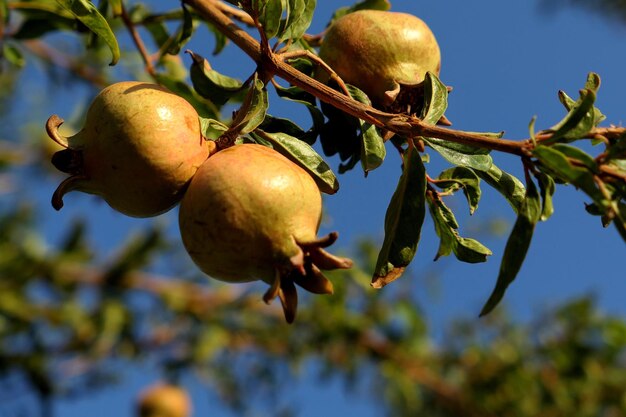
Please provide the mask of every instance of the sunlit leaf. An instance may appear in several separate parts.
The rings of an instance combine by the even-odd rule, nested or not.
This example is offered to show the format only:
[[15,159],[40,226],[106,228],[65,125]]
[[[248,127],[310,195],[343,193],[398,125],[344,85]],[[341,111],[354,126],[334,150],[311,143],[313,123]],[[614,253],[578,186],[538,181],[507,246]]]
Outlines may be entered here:
[[335,175],[331,169],[321,156],[309,145],[302,141],[294,137],[282,132],[269,133],[261,130],[253,132],[258,135],[263,139],[271,143],[273,148],[299,165],[309,172],[322,192],[329,194],[333,194],[339,190],[339,183]]
[[316,6],[316,0],[288,0],[289,6],[289,15],[288,15],[280,36],[280,41],[291,40],[296,40],[303,36],[311,23]]
[[112,59],[110,65],[114,65],[118,62],[120,55],[120,49],[116,38],[106,19],[101,14],[91,1],[87,0],[56,0],[60,5],[70,11],[74,16],[107,44],[112,54]]
[[167,51],[169,54],[176,55],[180,52],[181,48],[188,42],[191,37],[193,33],[194,28],[192,15],[187,8],[183,5],[181,5],[183,12],[183,17],[181,26]]
[[284,12],[288,12],[287,7],[287,0],[254,0],[252,6],[256,11],[259,22],[262,26],[265,34],[268,39],[275,37],[279,32],[281,25],[281,19]]
[[250,86],[240,109],[238,110],[234,120],[234,125],[230,127],[237,130],[241,135],[251,132],[259,126],[264,121],[269,104],[267,92],[263,83],[261,80],[255,79]]
[[194,88],[201,96],[206,98],[219,107],[223,105],[230,99],[242,94],[243,88],[243,83],[238,80],[220,73],[212,69],[208,61],[201,56],[188,50],[187,52],[192,57],[192,64],[190,68],[190,76]]
[[424,103],[423,112],[420,118],[426,123],[433,125],[437,123],[445,113],[448,105],[448,92],[447,88],[439,79],[436,75],[429,71],[425,74],[424,85]]
[[463,167],[455,167],[443,171],[438,177],[435,185],[443,190],[443,192],[454,192],[461,188],[468,202],[471,214],[476,210],[481,196],[480,179],[473,170]]
[[523,183],[514,176],[502,170],[493,163],[488,170],[480,170],[476,169],[475,172],[478,176],[505,197],[514,210],[517,213],[524,200],[526,192]]

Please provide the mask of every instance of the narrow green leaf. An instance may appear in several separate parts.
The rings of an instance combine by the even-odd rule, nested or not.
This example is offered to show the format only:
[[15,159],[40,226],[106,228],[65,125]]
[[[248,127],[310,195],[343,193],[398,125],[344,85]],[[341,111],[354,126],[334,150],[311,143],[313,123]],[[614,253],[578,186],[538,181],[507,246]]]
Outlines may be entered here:
[[201,130],[204,137],[211,140],[215,140],[225,132],[228,131],[229,127],[221,122],[217,120],[210,118],[200,117]]
[[[595,99],[595,92],[589,88],[581,90],[579,100],[572,104],[568,113],[559,123],[547,130],[552,133],[552,137],[543,144],[552,144],[558,142],[570,142],[582,138],[595,126],[596,116],[593,110]],[[560,97],[565,93],[559,92]]]
[[581,149],[577,147],[565,144],[558,143],[551,146],[553,150],[554,149],[564,154],[564,155],[572,160],[576,161],[576,164],[583,165],[592,172],[597,173],[598,171],[598,165],[594,158],[590,155]]
[[514,176],[502,170],[493,163],[488,170],[475,170],[475,173],[483,180],[505,197],[516,213],[518,212],[524,200],[526,192],[525,188],[522,182]]
[[339,182],[329,166],[324,160],[311,146],[300,140],[288,134],[281,132],[270,133],[257,129],[254,133],[263,139],[271,143],[273,148],[306,170],[313,178],[322,192],[329,194],[333,194],[337,192],[339,188]]
[[316,100],[314,96],[297,87],[290,87],[284,88],[277,85],[275,87],[278,96],[284,99],[295,102],[300,103],[305,105],[311,116],[312,122],[312,127],[306,132],[305,136],[298,136],[298,138],[310,144],[314,143],[325,122],[324,116],[321,110],[317,106]]
[[[363,170],[366,176],[372,170],[376,169],[382,164],[386,155],[386,150],[383,138],[376,127],[359,119],[360,130],[359,134],[361,141],[361,153],[360,158]],[[356,87],[351,85],[347,85],[348,91],[353,99],[365,104],[371,105],[370,100],[364,92]]]
[[293,41],[297,40],[303,36],[311,23],[316,6],[316,0],[288,0],[290,8],[288,16],[280,36],[281,41],[289,40]]
[[549,170],[547,173],[557,177],[563,181],[574,185],[584,191],[596,203],[603,208],[607,206],[604,197],[596,185],[594,180],[592,171],[585,167],[573,165],[566,155],[553,147],[542,146],[538,146],[533,150],[533,154],[541,163],[540,168]]
[[378,257],[371,285],[375,288],[380,288],[400,277],[415,255],[421,235],[421,230],[425,216],[426,172],[419,153],[411,143],[404,155],[404,169],[386,212],[385,221],[385,238]]
[[253,3],[253,7],[257,10],[258,19],[268,40],[276,36],[279,32],[281,25],[281,19],[284,12],[287,12],[287,2],[284,0],[258,0]]
[[473,214],[477,207],[481,197],[480,180],[474,171],[468,168],[462,167],[454,167],[444,171],[439,175],[435,184],[445,192],[454,192],[461,188],[468,202],[470,214]]
[[540,220],[545,222],[552,215],[554,211],[553,202],[553,196],[555,192],[555,182],[553,178],[545,173],[541,172],[536,175],[541,192],[542,210]]
[[4,57],[7,61],[16,66],[21,67],[25,65],[25,60],[22,54],[19,49],[15,46],[7,42],[2,43],[2,52],[0,55],[0,57]]
[[228,39],[225,34],[213,25],[207,22],[205,22],[207,26],[210,31],[214,36],[215,40],[215,45],[211,55],[217,55],[224,50],[225,47],[228,43]]
[[454,252],[457,259],[463,262],[474,263],[485,262],[492,252],[479,242],[473,239],[461,237],[457,230],[459,226],[453,213],[443,202],[440,198],[437,197],[427,198],[431,216],[433,219],[436,233],[440,239],[440,244],[435,259],[436,260],[443,256],[447,256]]
[[238,110],[233,122],[231,129],[238,130],[241,135],[251,132],[259,126],[264,121],[269,104],[267,91],[261,80],[255,79],[251,85],[240,109]]
[[191,12],[182,4],[181,5],[183,13],[183,17],[181,26],[174,38],[167,52],[172,55],[177,55],[180,51],[183,46],[188,42],[191,37],[193,33],[194,28],[193,19]]
[[449,162],[454,165],[468,167],[480,171],[490,171],[493,164],[492,158],[490,155],[478,154],[468,154],[454,150],[446,146],[442,146],[436,142],[438,141],[431,138],[423,138],[424,142],[430,147],[436,151]]
[[112,54],[112,60],[110,65],[114,65],[118,62],[120,55],[119,45],[115,36],[107,21],[90,0],[56,0],[58,4],[70,11],[76,18],[107,44]]
[[212,69],[208,61],[201,56],[189,50],[185,51],[192,57],[192,64],[190,68],[190,76],[194,89],[203,97],[208,99],[219,107],[223,106],[228,100],[242,94],[243,88],[243,83],[238,80],[222,74]]
[[428,71],[425,76],[424,83],[424,105],[423,112],[420,118],[428,124],[436,124],[444,114],[448,105],[448,92],[447,88],[439,79],[436,75]]
[[520,270],[530,245],[536,224],[542,215],[541,198],[535,185],[532,181],[528,181],[526,187],[526,194],[522,205],[519,210],[517,219],[513,227],[511,234],[508,238],[495,287],[481,311],[480,316],[484,316],[493,310],[499,303],[503,297],[509,285],[514,281]]

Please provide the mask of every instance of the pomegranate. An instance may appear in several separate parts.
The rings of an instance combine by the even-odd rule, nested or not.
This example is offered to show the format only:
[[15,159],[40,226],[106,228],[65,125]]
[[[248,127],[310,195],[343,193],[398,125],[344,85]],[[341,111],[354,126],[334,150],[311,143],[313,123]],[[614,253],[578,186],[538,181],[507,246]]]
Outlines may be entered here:
[[137,407],[137,413],[138,417],[190,417],[192,408],[190,398],[184,389],[175,385],[164,383],[157,383],[146,388],[139,396]]
[[[318,54],[346,83],[354,85],[365,92],[376,107],[388,107],[395,101],[401,90],[401,86],[414,87],[422,83],[427,71],[439,75],[441,61],[440,50],[434,35],[426,23],[414,15],[397,12],[370,10],[362,10],[345,15],[334,22],[326,32]],[[328,82],[328,74],[320,71],[317,78],[324,82]]]
[[62,182],[53,194],[52,205],[58,211],[63,205],[63,195],[74,190],[99,195],[113,208],[124,214],[135,217],[149,217],[165,212],[179,202],[190,179],[209,154],[209,143],[202,137],[198,114],[186,100],[155,84],[128,81],[114,84],[101,91],[93,101],[88,110],[84,127],[76,134],[68,138],[61,136],[57,129],[64,121],[56,115],[49,117],[46,127],[48,136],[65,148],[53,155],[52,162],[59,170],[70,174],[69,178]]
[[263,299],[269,303],[276,295],[280,298],[287,322],[292,322],[295,317],[297,302],[296,284],[313,293],[332,294],[332,285],[319,269],[349,268],[352,264],[351,260],[334,256],[324,250],[336,240],[338,234],[334,233],[320,239],[316,238],[322,211],[322,198],[313,178],[303,169],[273,149],[255,144],[242,144],[220,150],[204,162],[192,180],[180,205],[179,224],[183,244],[194,262],[202,271],[213,278],[232,283],[262,280],[271,284]]

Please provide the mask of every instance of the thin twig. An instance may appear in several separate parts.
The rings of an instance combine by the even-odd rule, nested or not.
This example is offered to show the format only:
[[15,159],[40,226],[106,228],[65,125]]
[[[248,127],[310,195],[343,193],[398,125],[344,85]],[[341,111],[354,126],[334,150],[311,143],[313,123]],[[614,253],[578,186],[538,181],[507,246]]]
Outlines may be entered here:
[[131,36],[144,62],[146,71],[151,77],[156,78],[156,71],[153,64],[151,57],[143,41],[129,15],[126,10],[123,4],[122,9],[121,17]]

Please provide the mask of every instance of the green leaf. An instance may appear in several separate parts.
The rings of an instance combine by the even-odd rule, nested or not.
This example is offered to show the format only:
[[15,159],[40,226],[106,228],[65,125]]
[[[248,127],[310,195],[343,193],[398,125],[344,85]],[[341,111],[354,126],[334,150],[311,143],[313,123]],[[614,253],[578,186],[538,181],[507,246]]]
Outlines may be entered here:
[[553,202],[553,196],[555,192],[555,182],[553,178],[547,174],[540,171],[536,176],[541,191],[542,209],[540,220],[545,222],[552,215],[554,211]]
[[263,139],[271,143],[273,148],[306,170],[313,178],[322,192],[329,194],[333,194],[337,192],[339,188],[339,183],[335,175],[332,170],[320,155],[309,145],[293,136],[280,132],[270,133],[257,129],[254,133]]
[[523,183],[514,176],[502,170],[493,163],[486,171],[475,169],[475,173],[483,180],[505,197],[516,213],[518,212],[524,200],[526,192]]
[[228,39],[225,34],[212,24],[205,22],[208,28],[214,36],[215,40],[215,46],[212,52],[212,55],[218,55],[224,49],[228,42]]
[[181,4],[183,15],[182,23],[179,29],[167,51],[170,55],[178,55],[182,47],[188,42],[192,35],[194,30],[193,19],[192,15],[184,5],[185,4]]
[[537,146],[533,151],[533,156],[539,160],[541,169],[548,169],[547,173],[575,186],[579,188],[592,198],[593,201],[603,208],[607,206],[604,197],[596,185],[593,176],[593,172],[584,166],[573,165],[567,155],[553,147],[541,146]]
[[433,125],[439,121],[446,111],[448,104],[448,92],[447,88],[439,79],[436,75],[428,71],[425,76],[424,83],[424,106],[421,117],[420,117],[425,123]]
[[[588,74],[586,83],[584,88],[588,89],[592,91],[597,95],[600,85],[600,77],[595,73],[592,72]],[[565,107],[568,112],[576,105],[576,101],[572,99],[563,91],[559,91],[558,97],[561,102]],[[604,116],[598,108],[594,107],[593,110],[593,125],[596,126],[604,120],[605,120],[606,116]]]
[[484,316],[493,310],[499,303],[503,297],[508,287],[515,279],[520,270],[530,245],[536,224],[541,217],[542,211],[540,196],[534,183],[529,179],[526,188],[526,194],[522,205],[519,210],[517,219],[513,227],[511,234],[508,238],[495,287],[481,311],[480,316]]
[[262,81],[255,78],[251,85],[245,98],[233,121],[232,130],[237,130],[242,135],[251,132],[259,126],[264,121],[269,104],[267,91]]
[[440,244],[435,259],[436,260],[443,256],[447,256],[451,253],[454,253],[457,259],[463,262],[474,263],[485,262],[492,252],[478,241],[468,238],[464,238],[459,235],[457,230],[459,226],[453,213],[443,202],[438,196],[433,196],[427,199],[431,216],[434,222],[436,232],[440,239]]
[[558,143],[553,145],[552,148],[562,153],[579,165],[583,165],[592,172],[597,173],[598,171],[598,165],[594,158],[590,155],[579,148],[570,145]]
[[316,6],[316,0],[288,0],[289,4],[289,13],[282,29],[282,33],[280,36],[280,41],[290,40],[293,41],[297,40],[303,36],[311,23]]
[[435,184],[445,192],[455,192],[461,188],[468,202],[470,214],[473,214],[477,207],[481,196],[480,179],[473,170],[463,167],[454,167],[444,171],[439,175]]
[[25,60],[22,54],[19,49],[15,46],[5,41],[2,45],[2,52],[0,55],[0,57],[4,57],[7,61],[14,65],[18,67],[23,67],[25,64]]
[[208,139],[215,140],[229,129],[229,127],[223,123],[218,120],[213,119],[209,118],[199,117],[200,121],[201,129],[203,136]]
[[114,65],[118,62],[120,55],[120,49],[116,38],[106,19],[100,13],[90,0],[56,0],[60,5],[72,13],[76,18],[107,44],[112,54],[112,59],[110,65]]
[[306,135],[298,138],[310,144],[314,143],[324,124],[324,116],[321,110],[317,106],[316,100],[314,96],[297,87],[289,87],[285,88],[275,84],[275,88],[278,96],[284,99],[295,102],[300,103],[305,105],[311,116],[312,120],[312,126],[306,133]]
[[276,36],[279,32],[281,25],[281,19],[284,12],[287,12],[287,4],[286,0],[254,0],[252,5],[257,14],[258,19],[268,40]]
[[490,171],[493,164],[493,161],[490,155],[478,154],[469,154],[452,149],[448,146],[449,142],[444,146],[441,145],[439,139],[431,138],[424,138],[423,139],[426,144],[437,152],[445,159],[453,165],[462,166],[472,168],[479,171]]
[[426,181],[426,172],[419,153],[414,145],[410,144],[404,155],[403,171],[396,189],[392,197],[385,216],[385,238],[381,249],[379,253],[371,285],[375,288],[380,288],[400,277],[415,255],[420,238],[423,222],[425,217]]
[[[580,93],[580,97],[577,101],[565,106],[570,108],[568,114],[559,123],[548,130],[548,132],[552,132],[552,137],[548,140],[543,144],[552,144],[558,142],[570,142],[584,137],[595,125],[596,119],[596,115],[593,109],[596,96],[595,92],[590,89],[583,89]],[[558,92],[560,97],[566,94],[563,92]],[[565,101],[569,103],[567,99],[561,98],[561,101]]]
[[212,69],[208,61],[201,56],[189,50],[185,51],[192,57],[192,64],[190,68],[190,76],[194,89],[203,97],[208,99],[219,107],[223,106],[228,100],[242,94],[243,88],[243,83],[238,80],[222,74]]
[[[359,119],[358,121],[360,128],[359,134],[361,141],[361,153],[360,158],[363,170],[366,176],[370,171],[379,167],[383,162],[386,155],[386,150],[383,138],[376,127]],[[347,85],[348,91],[352,98],[364,104],[371,105],[370,101],[366,94],[358,88],[351,85]]]

